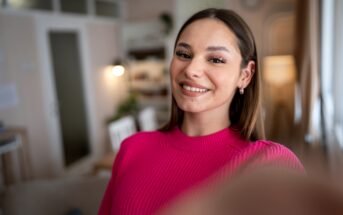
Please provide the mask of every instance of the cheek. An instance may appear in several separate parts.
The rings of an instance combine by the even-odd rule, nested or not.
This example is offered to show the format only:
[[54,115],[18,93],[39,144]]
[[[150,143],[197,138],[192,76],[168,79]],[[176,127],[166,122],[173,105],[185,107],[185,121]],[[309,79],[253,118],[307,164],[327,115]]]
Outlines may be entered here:
[[171,81],[171,82],[175,81],[176,73],[175,67],[172,65],[171,64],[169,72],[170,74],[169,73]]
[[238,83],[239,77],[237,73],[233,74],[229,72],[225,71],[226,72],[218,73],[217,72],[216,76],[212,76],[212,81],[217,87],[218,88],[230,90],[231,89],[236,88]]
[[175,77],[180,71],[180,63],[174,58],[173,58],[170,65],[170,73],[171,77]]
[[173,59],[170,65],[170,77],[172,85],[174,85],[177,81],[183,68],[181,63],[177,60]]

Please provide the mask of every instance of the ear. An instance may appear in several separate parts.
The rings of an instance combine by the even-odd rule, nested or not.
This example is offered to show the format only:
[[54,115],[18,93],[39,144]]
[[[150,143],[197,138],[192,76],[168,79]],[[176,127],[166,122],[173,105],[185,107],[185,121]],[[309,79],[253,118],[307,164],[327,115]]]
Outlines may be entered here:
[[255,62],[251,60],[252,61],[249,61],[248,65],[242,69],[241,70],[241,71],[238,83],[238,88],[246,88],[249,84],[255,72],[255,66],[256,66]]

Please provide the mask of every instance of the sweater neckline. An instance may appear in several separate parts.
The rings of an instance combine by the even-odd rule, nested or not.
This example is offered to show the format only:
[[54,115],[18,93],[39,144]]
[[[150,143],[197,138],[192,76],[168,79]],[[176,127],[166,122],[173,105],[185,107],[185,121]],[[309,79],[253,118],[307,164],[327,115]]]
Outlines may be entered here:
[[241,138],[240,133],[231,126],[207,135],[197,136],[190,136],[184,133],[180,128],[176,126],[173,130],[172,133],[173,138],[171,142],[177,148],[189,151],[201,151],[220,150],[227,147],[232,146],[239,145],[246,141]]

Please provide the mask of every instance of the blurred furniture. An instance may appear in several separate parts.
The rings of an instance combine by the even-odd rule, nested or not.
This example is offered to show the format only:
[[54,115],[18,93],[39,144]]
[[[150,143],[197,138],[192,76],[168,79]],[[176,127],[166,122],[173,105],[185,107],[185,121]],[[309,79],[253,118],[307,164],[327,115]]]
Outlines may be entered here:
[[137,131],[134,118],[131,116],[127,116],[119,119],[115,121],[110,123],[108,127],[109,134],[110,136],[111,144],[113,151],[115,151],[119,150],[122,141],[129,136],[133,134]]
[[95,163],[94,168],[94,174],[97,174],[104,170],[108,172],[112,169],[112,167],[116,154],[119,149],[121,144],[124,139],[133,134],[137,131],[135,121],[133,117],[131,116],[127,116],[119,119],[109,124],[108,129],[108,130],[110,137],[112,149],[113,151],[105,155],[102,159]]
[[141,111],[138,114],[138,119],[139,127],[141,131],[149,131],[156,130],[158,125],[157,126],[156,112],[154,108],[152,107],[149,107],[145,108]]
[[[107,154],[102,158],[102,159],[95,163],[93,171],[94,171],[94,175],[99,175],[103,174],[104,171],[110,173],[110,172],[112,169],[113,165],[117,152],[111,152]],[[111,174],[106,174],[109,175]]]
[[27,145],[27,136],[25,128],[8,128],[0,133],[0,154],[2,165],[2,173],[3,171],[5,185],[9,185],[15,183],[21,182],[30,179],[29,168],[29,164],[26,153],[28,152]]
[[[133,134],[137,131],[134,118],[131,116],[126,116],[115,121],[109,124],[108,129],[110,137],[112,149],[112,152],[105,155],[102,159],[95,163],[94,168],[94,173],[97,174],[103,171],[103,170],[109,172],[112,168],[115,157],[117,153],[120,148],[121,143],[124,139]],[[141,131],[149,131],[157,129],[157,125],[156,112],[153,107],[147,107],[138,113],[138,120],[139,126]]]
[[139,60],[131,61],[128,65],[128,69],[130,72],[130,91],[137,99],[140,110],[149,107],[155,108],[156,118],[157,122],[157,126],[164,124],[168,120],[170,104],[169,80],[168,72],[167,72],[165,60],[151,59],[147,59],[143,60]]
[[71,211],[80,211],[82,215],[92,215],[97,214],[98,209],[109,179],[108,177],[86,176],[79,176],[77,177],[65,178],[50,180],[43,180],[27,182],[10,186],[5,192],[3,204],[4,214],[9,215],[66,215]]

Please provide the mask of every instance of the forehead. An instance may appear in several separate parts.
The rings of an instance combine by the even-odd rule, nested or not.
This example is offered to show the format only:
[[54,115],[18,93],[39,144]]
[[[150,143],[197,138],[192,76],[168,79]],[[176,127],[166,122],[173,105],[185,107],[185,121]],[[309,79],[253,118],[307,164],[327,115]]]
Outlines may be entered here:
[[237,38],[233,32],[226,24],[219,20],[208,18],[204,18],[206,19],[201,19],[193,22],[186,27],[180,35],[178,42],[185,42],[192,46],[192,48],[205,48],[209,46],[227,46],[228,48],[235,49],[239,52],[238,46],[238,42]]

